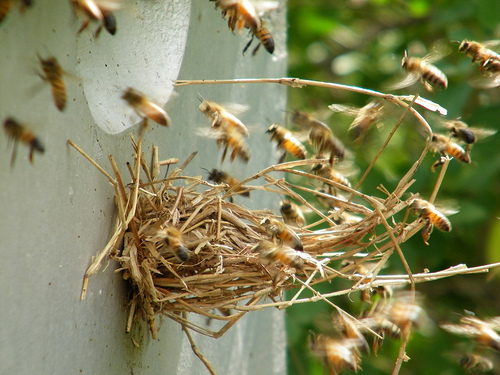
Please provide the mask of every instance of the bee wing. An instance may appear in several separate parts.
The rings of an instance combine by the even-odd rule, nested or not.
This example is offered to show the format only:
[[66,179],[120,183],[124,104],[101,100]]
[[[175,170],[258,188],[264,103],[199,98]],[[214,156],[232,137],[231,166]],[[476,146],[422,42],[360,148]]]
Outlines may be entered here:
[[440,324],[440,327],[450,333],[457,335],[461,335],[469,337],[473,337],[479,333],[479,330],[472,326],[465,326],[456,324],[444,323],[445,324]]
[[459,212],[460,208],[456,200],[452,199],[446,199],[444,200],[440,200],[436,203],[434,203],[435,208],[444,215],[446,216],[450,216],[455,214]]
[[199,136],[213,139],[217,139],[223,136],[224,135],[223,131],[217,130],[213,128],[200,127],[196,129],[195,134]]
[[94,0],[94,1],[98,7],[109,11],[112,11],[121,9],[125,0]]
[[386,89],[391,91],[400,89],[405,88],[412,85],[418,81],[421,75],[413,73],[407,73],[406,76],[399,80],[394,83],[390,84],[386,86]]
[[267,1],[261,0],[263,1],[252,1],[252,5],[254,6],[255,10],[260,17],[261,17],[267,12],[272,11],[278,9],[279,5],[279,1]]
[[339,113],[343,113],[350,116],[355,116],[359,113],[360,109],[352,106],[337,104],[333,104],[328,106],[328,108],[334,112]]
[[472,87],[482,89],[489,89],[494,88],[500,86],[500,74],[498,74],[491,77],[480,77],[470,80],[470,83]]
[[473,127],[469,127],[470,130],[476,135],[477,139],[483,139],[490,136],[494,135],[497,131],[497,130],[489,128]]
[[225,110],[229,113],[233,115],[237,115],[246,112],[250,108],[248,105],[236,103],[224,103],[223,106]]

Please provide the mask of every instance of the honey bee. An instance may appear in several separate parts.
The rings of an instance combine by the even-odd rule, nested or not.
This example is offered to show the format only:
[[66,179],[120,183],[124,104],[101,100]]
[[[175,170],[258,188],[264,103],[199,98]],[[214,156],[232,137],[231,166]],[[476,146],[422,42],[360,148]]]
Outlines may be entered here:
[[439,326],[445,330],[453,334],[466,336],[472,338],[480,344],[491,348],[500,352],[500,335],[496,332],[500,330],[500,326],[498,318],[494,318],[489,320],[481,320],[472,315],[465,315],[460,318],[460,324],[443,323]]
[[271,54],[275,53],[274,52],[275,46],[274,40],[271,34],[268,29],[261,25],[256,31],[252,31],[251,39],[249,41],[242,51],[243,55],[248,49],[253,41],[254,37],[258,37],[257,38],[260,42],[254,49],[252,52],[252,57],[256,54],[262,44],[267,52]]
[[490,58],[485,60],[480,69],[483,75],[490,75],[488,76],[496,75],[500,73],[500,59],[496,59]]
[[471,163],[470,154],[459,145],[455,143],[450,141],[449,138],[444,135],[438,134],[433,134],[431,138],[431,142],[435,150],[439,152],[444,156],[450,156],[455,158],[467,164]]
[[277,147],[284,150],[284,154],[279,158],[279,163],[282,163],[285,159],[287,152],[293,155],[299,159],[305,159],[306,155],[306,150],[302,143],[295,138],[289,130],[276,124],[272,124],[267,130],[266,132],[271,134],[271,140],[277,141]]
[[285,223],[286,224],[298,227],[303,227],[306,223],[304,216],[299,207],[293,202],[287,199],[283,199],[280,203],[280,211],[282,216]]
[[446,232],[451,231],[452,227],[451,223],[447,217],[436,209],[432,204],[422,199],[416,198],[411,202],[410,207],[412,209],[424,220],[426,221],[426,226],[422,230],[422,236],[425,244],[428,245],[428,239],[431,233],[434,225],[440,230]]
[[421,295],[410,292],[399,292],[392,298],[386,301],[378,311],[380,313],[388,319],[398,327],[403,335],[408,335],[410,332],[412,324],[420,328],[428,322],[428,318],[424,310],[421,305]]
[[345,148],[341,141],[334,136],[330,128],[325,124],[306,113],[298,111],[295,111],[292,116],[292,122],[303,129],[309,129],[309,141],[317,151],[318,157],[322,157],[325,152],[330,152],[329,162],[332,164],[335,157],[342,161],[345,155]]
[[402,67],[407,72],[407,76],[400,82],[390,86],[390,89],[394,90],[404,88],[414,84],[419,79],[427,91],[434,92],[434,87],[445,89],[447,88],[448,82],[446,75],[439,69],[430,63],[438,59],[438,54],[429,54],[423,58],[413,57],[409,57],[406,51],[405,52],[402,61]]
[[[236,28],[240,32],[243,27],[249,29],[252,35],[250,40],[243,50],[243,55],[251,44],[255,35],[267,51],[272,54],[274,51],[274,41],[268,29],[263,26],[263,22],[260,15],[266,11],[277,9],[278,3],[273,1],[252,2],[248,0],[216,0],[216,6],[222,9],[222,15],[228,19],[228,27],[233,33]],[[252,55],[255,55],[260,46],[260,44],[253,50]]]
[[359,329],[363,331],[368,331],[366,327],[370,328],[373,331],[383,338],[381,339],[375,335],[373,338],[372,349],[376,355],[378,350],[382,345],[382,340],[386,337],[390,337],[394,339],[402,339],[402,334],[401,329],[394,323],[381,314],[376,313],[371,316],[366,317],[359,320]]
[[328,368],[331,375],[337,375],[344,368],[357,372],[361,368],[360,363],[361,361],[358,349],[359,344],[359,340],[355,339],[341,338],[334,338],[321,334],[316,336],[314,334],[311,338],[310,346],[312,352],[315,356],[320,357]]
[[458,49],[460,53],[461,52],[465,53],[465,55],[471,58],[473,62],[477,62],[482,65],[486,60],[491,59],[496,60],[500,60],[500,54],[497,53],[486,47],[488,45],[494,43],[492,42],[481,43],[474,41],[466,40],[461,41]]
[[302,270],[304,265],[304,261],[301,257],[302,253],[290,247],[281,244],[277,245],[269,241],[260,241],[251,251],[259,253],[259,257],[263,260],[268,264],[271,264],[276,262],[280,262],[284,265],[293,268],[297,270]]
[[337,105],[333,104],[328,107],[335,112],[341,112],[355,117],[348,130],[351,134],[353,139],[357,141],[375,124],[381,119],[383,104],[372,101],[361,108],[357,108],[341,105]]
[[219,149],[224,145],[224,149],[221,160],[223,162],[226,156],[228,148],[232,148],[230,159],[231,163],[238,156],[245,162],[249,162],[250,153],[243,137],[249,135],[248,130],[244,124],[221,105],[211,101],[203,100],[199,107],[200,111],[212,120],[209,136],[215,138],[217,146]]
[[312,173],[319,176],[333,181],[337,183],[350,188],[351,184],[347,178],[341,173],[337,171],[330,165],[326,163],[320,163],[313,165],[312,170],[311,168]]
[[60,65],[55,57],[48,57],[46,60],[37,55],[43,71],[43,75],[39,74],[40,77],[51,85],[51,89],[54,101],[57,108],[61,111],[65,109],[67,98],[66,89],[65,84],[63,78],[64,72]]
[[494,366],[492,361],[487,358],[474,353],[464,353],[461,357],[459,362],[460,366],[467,370],[471,373],[484,373],[493,370]]
[[166,249],[173,253],[179,261],[185,261],[189,259],[189,252],[186,246],[184,245],[180,231],[176,228],[172,226],[166,226],[162,221],[158,221],[152,225],[145,233],[147,240],[155,242],[163,241]]
[[[244,136],[248,137],[249,135],[248,129],[246,127],[240,120],[227,109],[223,106],[215,102],[207,100],[203,100],[200,96],[201,103],[199,109],[206,117],[212,120],[211,127],[216,129],[221,128],[234,128],[240,133]],[[242,106],[239,111],[246,109]]]
[[150,119],[161,125],[166,126],[170,126],[171,120],[167,113],[158,105],[152,102],[141,92],[133,88],[129,87],[124,92],[121,98],[126,101],[131,108],[136,112],[136,114],[144,119],[144,128],[147,123],[147,119]]
[[[227,184],[230,188],[238,184],[240,180],[238,180],[227,173],[223,171],[214,168],[208,175],[208,179],[217,183],[223,183]],[[245,190],[244,186],[240,186],[238,189],[234,190],[234,194],[240,194],[246,197],[250,197],[250,192]]]
[[442,121],[443,125],[450,131],[450,135],[457,140],[462,142],[466,144],[466,148],[465,151],[469,151],[472,145],[479,139],[495,134],[496,130],[481,128],[473,127],[469,127],[466,123],[458,119]]
[[14,119],[9,117],[4,122],[4,129],[8,137],[13,140],[14,144],[13,149],[11,160],[11,168],[14,164],[17,150],[17,146],[19,142],[21,142],[29,146],[29,150],[28,159],[32,164],[33,160],[33,156],[34,150],[44,154],[44,147],[39,139],[30,131],[20,124]]
[[94,34],[96,38],[98,37],[103,26],[104,26],[111,35],[114,35],[116,31],[116,20],[112,12],[113,9],[119,9],[118,1],[87,0],[70,0],[75,10],[75,11],[80,10],[87,18],[80,27],[77,33],[80,34],[83,30],[87,28],[91,21],[96,21],[99,25]]
[[272,239],[278,239],[280,243],[291,247],[296,250],[303,251],[303,246],[301,241],[298,235],[291,229],[285,224],[279,220],[273,218],[267,217],[262,220],[260,224],[264,227],[267,232],[271,235]]

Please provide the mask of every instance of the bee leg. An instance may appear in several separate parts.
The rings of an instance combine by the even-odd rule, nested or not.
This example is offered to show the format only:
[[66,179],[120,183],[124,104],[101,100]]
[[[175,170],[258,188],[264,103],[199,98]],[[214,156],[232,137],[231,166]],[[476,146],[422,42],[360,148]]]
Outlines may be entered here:
[[258,43],[258,44],[254,50],[252,52],[252,56],[255,56],[261,45],[261,43]]
[[146,116],[145,119],[144,117],[141,126],[140,124],[139,133],[139,138],[142,138],[142,136],[144,132],[148,127],[148,120]]
[[223,163],[225,159],[227,153],[228,147],[228,145],[226,145],[226,147],[224,149],[221,159],[221,163]]
[[279,159],[278,164],[280,164],[284,162],[286,157],[287,152],[285,151],[281,156]]
[[77,33],[78,34],[79,34],[85,29],[86,29],[90,22],[90,19],[87,19],[87,20],[83,22]]
[[28,159],[32,165],[33,162],[33,156],[34,150],[34,146],[30,146],[29,150]]
[[103,27],[103,26],[101,23],[96,30],[94,34],[94,38],[97,39],[99,36]]
[[254,35],[252,34],[251,38],[244,48],[242,52],[243,56],[244,55],[246,51],[247,51],[251,44],[254,38]]
[[433,225],[429,220],[421,231],[423,240],[426,245],[429,245],[428,240],[433,229]]
[[14,165],[17,153],[18,142],[14,141],[13,149],[11,157],[11,161],[10,165],[11,169]]

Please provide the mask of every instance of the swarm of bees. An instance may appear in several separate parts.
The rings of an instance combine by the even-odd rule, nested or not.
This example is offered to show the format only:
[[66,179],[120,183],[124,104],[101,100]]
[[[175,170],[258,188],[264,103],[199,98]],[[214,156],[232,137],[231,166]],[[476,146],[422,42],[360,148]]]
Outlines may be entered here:
[[[335,338],[322,333],[311,337],[311,351],[323,360],[332,375],[346,368],[353,371],[361,370],[361,353],[369,351],[365,334],[375,332],[372,349],[376,354],[384,337],[399,339],[410,334],[412,327],[421,325],[425,315],[418,295],[406,293],[392,294],[389,287],[372,288],[381,296],[378,302],[373,302],[369,291],[362,294],[363,301],[372,305],[371,310],[354,323],[342,315],[334,322],[339,332]],[[230,245],[216,244],[228,251],[233,251],[237,244],[243,251],[239,258],[258,260],[257,267],[260,271],[275,267],[297,279],[309,267],[324,270],[322,265],[309,250],[314,246],[302,239],[307,221],[300,207],[291,199],[281,199],[280,204],[281,221],[270,213],[252,227],[242,221],[240,217],[231,216],[233,202],[231,197],[222,219],[247,232],[235,234]],[[198,257],[199,251],[211,246],[211,237],[204,237],[195,230],[217,211],[213,209],[197,222],[181,221],[178,216],[169,217],[170,223],[160,217],[144,217],[145,228],[140,233],[141,238],[128,239],[127,249],[144,246],[155,263],[150,269],[160,274],[169,272],[178,277],[172,265],[194,267],[192,258]],[[323,162],[312,164],[311,173],[325,181],[317,190],[328,208],[335,209],[347,204],[338,195],[337,187],[351,189],[351,181],[338,168],[349,152],[329,125],[304,112],[297,110],[292,113],[291,122],[300,129],[307,132],[309,144]],[[232,111],[221,104],[200,98],[199,110],[210,122],[210,127],[201,133],[215,140],[218,149],[222,149],[221,164],[229,153],[230,163],[238,158],[245,163],[250,160],[250,149],[245,140],[251,134],[246,126]],[[252,37],[242,51],[247,51],[255,37],[260,41],[251,54],[256,53],[261,45],[272,55],[275,48],[274,41],[263,20],[263,13],[277,8],[276,2],[253,2],[249,0],[210,0],[221,10],[231,32],[247,29]],[[470,152],[480,133],[457,118],[443,123],[450,134],[431,133],[429,140],[432,149],[442,155],[432,166],[433,171],[453,157],[466,164],[471,164]],[[408,76],[392,88],[401,89],[420,81],[428,92],[448,88],[448,79],[442,71],[432,64],[437,59],[432,54],[422,58],[410,56],[405,52],[401,63]],[[94,34],[97,39],[103,27],[113,36],[117,31],[117,23],[113,12],[119,8],[119,4],[96,0],[70,0],[75,9],[86,17],[77,34],[82,33],[92,22],[98,25]],[[458,325],[442,324],[444,330],[472,338],[479,345],[500,351],[499,320],[482,321],[472,316],[463,316]],[[343,112],[355,117],[348,130],[354,141],[358,141],[382,119],[383,104],[373,101],[356,110],[339,104],[328,107],[335,112]],[[143,120],[144,129],[149,119],[167,128],[172,121],[164,109],[135,88],[130,87],[123,91],[121,97]],[[457,48],[478,65],[481,74],[500,82],[500,55],[479,42],[463,40]],[[412,198],[407,204],[424,224],[421,231],[423,241],[427,245],[434,226],[446,233],[453,229],[450,220],[431,203],[419,198]],[[54,103],[59,111],[65,110],[67,101],[64,71],[54,56],[43,58],[37,54],[42,71],[38,76],[50,84]],[[282,153],[278,163],[283,163],[288,155],[299,160],[307,159],[307,147],[285,127],[273,123],[266,132]],[[9,116],[4,122],[4,130],[14,144],[11,160],[13,166],[19,142],[29,147],[28,160],[33,163],[33,152],[44,153],[44,147],[39,139],[26,127]],[[213,168],[206,178],[217,184],[225,184],[232,194],[249,197],[251,188],[241,186],[240,181],[221,169]],[[490,371],[493,366],[490,360],[477,353],[465,353],[460,362],[463,367],[471,371]],[[359,224],[361,217],[347,218],[343,216],[334,224]],[[8,12],[11,4],[7,1],[0,3],[0,23]],[[207,269],[223,269],[222,260],[218,265],[213,260]],[[129,254],[121,253],[122,262],[130,262]],[[32,1],[23,1],[23,6],[30,6]],[[192,268],[188,271],[195,275],[197,271]],[[215,219],[211,218],[207,225],[212,225]],[[370,273],[359,270],[365,277]],[[158,284],[155,287],[172,287]]]

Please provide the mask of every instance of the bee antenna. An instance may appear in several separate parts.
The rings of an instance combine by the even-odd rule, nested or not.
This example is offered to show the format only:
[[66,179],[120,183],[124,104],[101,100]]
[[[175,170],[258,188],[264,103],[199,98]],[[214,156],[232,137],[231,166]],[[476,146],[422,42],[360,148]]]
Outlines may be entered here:
[[198,99],[202,102],[205,100],[199,92],[197,94]]

